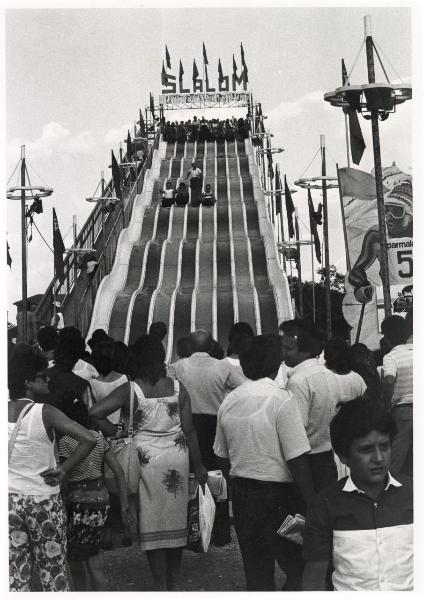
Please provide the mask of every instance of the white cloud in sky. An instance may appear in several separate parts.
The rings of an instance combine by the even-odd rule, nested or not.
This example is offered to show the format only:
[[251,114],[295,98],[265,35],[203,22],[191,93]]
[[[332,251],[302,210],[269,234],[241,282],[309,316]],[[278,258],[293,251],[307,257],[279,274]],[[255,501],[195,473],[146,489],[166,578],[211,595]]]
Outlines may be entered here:
[[132,131],[128,124],[124,124],[117,127],[112,128],[107,131],[103,138],[103,143],[110,144],[119,145],[119,143],[126,139],[128,131],[129,129],[131,135]]
[[281,122],[300,116],[304,117],[306,113],[312,109],[316,110],[316,107],[323,103],[323,91],[313,91],[294,101],[288,102],[282,102],[268,113],[269,121],[279,120]]

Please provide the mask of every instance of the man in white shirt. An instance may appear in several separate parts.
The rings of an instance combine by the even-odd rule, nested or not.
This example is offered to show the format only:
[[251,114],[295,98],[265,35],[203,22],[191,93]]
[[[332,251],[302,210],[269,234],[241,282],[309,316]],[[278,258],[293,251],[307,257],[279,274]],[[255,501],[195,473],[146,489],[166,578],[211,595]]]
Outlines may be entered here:
[[392,347],[391,351],[383,357],[383,400],[386,406],[391,412],[396,424],[398,431],[393,441],[392,447],[391,470],[395,473],[403,472],[412,477],[413,467],[413,315],[411,310],[405,319],[396,314],[385,319],[381,324],[382,333]]
[[281,348],[278,336],[265,335],[256,337],[240,351],[240,363],[248,380],[229,394],[219,409],[214,451],[220,459],[222,469],[231,477],[234,523],[242,555],[248,591],[275,591],[274,569],[276,559],[287,576],[285,591],[299,590],[302,570],[301,547],[276,535],[278,529],[288,514],[305,513],[305,506],[314,496],[310,470],[306,455],[310,449],[298,407],[293,398],[274,381],[281,361]]
[[200,202],[200,196],[202,184],[202,171],[197,165],[196,161],[194,160],[190,169],[187,174],[187,179],[189,179],[191,191],[191,202],[192,206],[198,207]]
[[283,333],[281,340],[283,358],[286,364],[291,370],[288,376],[286,388],[294,397],[298,404],[311,448],[311,452],[308,456],[316,492],[337,480],[337,470],[331,446],[329,425],[336,412],[336,406],[341,399],[338,393],[338,387],[335,374],[319,362],[318,358],[323,348],[323,340],[315,325],[299,319],[284,322],[281,326]]
[[[217,460],[213,450],[216,428],[218,410],[228,389],[232,390],[244,381],[244,376],[236,372],[228,361],[219,360],[212,357],[208,354],[212,346],[212,337],[209,332],[202,330],[189,333],[189,343],[190,357],[181,359],[168,366],[168,375],[181,382],[186,389],[191,399],[192,419],[197,435],[203,463],[208,470],[214,470],[218,468]],[[223,545],[230,541],[228,503],[223,506],[217,505],[219,514],[215,518],[215,525],[213,533],[215,545]]]

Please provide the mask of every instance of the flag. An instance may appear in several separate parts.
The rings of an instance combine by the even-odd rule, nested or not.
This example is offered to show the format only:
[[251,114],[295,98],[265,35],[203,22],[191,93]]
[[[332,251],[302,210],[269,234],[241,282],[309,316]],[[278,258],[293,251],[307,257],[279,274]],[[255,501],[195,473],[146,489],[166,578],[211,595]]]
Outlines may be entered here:
[[193,63],[193,72],[192,79],[194,80],[198,78],[199,74],[198,69],[194,58]]
[[54,261],[54,270],[55,276],[62,284],[64,280],[64,268],[63,253],[65,252],[65,248],[59,226],[55,210],[53,207],[53,239]]
[[317,226],[322,224],[322,204],[320,203],[318,207],[318,211],[315,212],[310,190],[308,187],[308,203],[309,213],[310,231],[313,238],[316,258],[319,263],[321,263],[321,245],[319,236]]
[[277,164],[275,175],[275,192],[276,190],[275,200],[276,214],[280,214],[281,212],[281,181],[279,169]]
[[[295,265],[298,272],[298,279],[301,280],[301,271],[300,250],[300,244],[296,243],[295,258]],[[299,233],[299,229],[298,218],[296,214],[295,217],[295,238],[297,242],[299,242],[300,238]]]
[[12,263],[12,259],[10,253],[10,248],[8,242],[7,243],[7,265],[11,268]]
[[241,52],[241,61],[245,78],[245,81],[248,82],[248,71],[247,66],[245,62],[245,58],[244,51],[242,43],[240,44]]
[[150,109],[152,116],[153,119],[155,119],[155,112],[154,101],[152,93],[150,91]]
[[168,69],[171,69],[171,62],[169,52],[167,46],[168,45],[165,45],[165,49],[166,63]]
[[204,65],[208,65],[209,64],[208,61],[207,57],[206,50],[204,42],[203,43],[203,59]]
[[295,208],[292,199],[289,187],[287,183],[286,174],[284,178],[285,200],[286,206],[288,226],[289,238],[294,237],[293,212],[294,214]]
[[222,67],[220,59],[219,58],[218,67],[219,83],[222,83],[224,79],[223,70],[222,72]]
[[161,83],[165,88],[168,84],[168,78],[167,74],[165,70],[164,62],[162,62],[161,82]]
[[271,180],[274,178],[273,161],[271,149],[269,145],[269,140],[268,138],[267,145],[267,153],[268,169],[268,173]]
[[[345,109],[349,119],[350,147],[353,164],[359,165],[366,146],[362,133],[356,109]],[[342,83],[344,87],[350,85],[344,59],[342,59]]]
[[126,142],[127,151],[126,154],[127,161],[130,161],[133,156],[134,150],[133,145],[130,134],[129,129],[128,132]]
[[112,149],[112,175],[115,192],[116,197],[122,200],[121,179],[121,174],[119,166],[117,162],[114,154]]
[[235,60],[234,53],[233,55],[233,76],[237,77],[237,66]]
[[145,129],[145,125],[141,109],[139,109],[139,119],[140,131],[140,135],[141,137],[145,137],[146,134]]
[[179,72],[179,80],[181,81],[183,79],[184,71],[181,60],[180,59]]

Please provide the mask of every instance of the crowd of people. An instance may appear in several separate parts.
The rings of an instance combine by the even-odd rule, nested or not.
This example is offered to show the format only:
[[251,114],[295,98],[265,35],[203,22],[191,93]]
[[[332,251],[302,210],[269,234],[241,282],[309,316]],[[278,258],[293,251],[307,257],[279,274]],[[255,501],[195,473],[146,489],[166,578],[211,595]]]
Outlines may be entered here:
[[[9,477],[9,555],[11,591],[32,591],[36,573],[43,591],[109,590],[99,551],[138,540],[147,557],[155,590],[180,590],[179,573],[183,550],[186,546],[190,472],[204,491],[210,471],[221,470],[227,483],[227,498],[217,498],[211,544],[223,547],[231,541],[230,501],[248,591],[275,591],[275,561],[286,574],[284,590],[413,590],[412,505],[412,388],[413,310],[405,318],[395,315],[384,320],[378,366],[373,353],[363,344],[350,345],[339,337],[326,341],[314,324],[298,319],[282,322],[275,334],[255,335],[249,323],[235,322],[228,334],[229,344],[225,351],[207,330],[193,331],[176,343],[176,360],[166,366],[164,344],[168,329],[164,323],[156,323],[130,347],[113,340],[104,330],[96,330],[87,344],[76,327],[39,329],[36,347],[18,343],[9,353],[8,379]],[[129,435],[136,445],[140,476],[136,493],[130,491],[113,445],[121,435]],[[306,516],[302,545],[276,533],[288,515]]]
[[249,135],[250,127],[250,123],[249,119],[239,118],[233,117],[225,120],[215,119],[207,120],[203,117],[199,120],[195,115],[192,120],[171,122],[164,119],[160,123],[164,141],[171,143],[200,142],[207,142],[216,141],[219,143],[235,141],[244,141]]

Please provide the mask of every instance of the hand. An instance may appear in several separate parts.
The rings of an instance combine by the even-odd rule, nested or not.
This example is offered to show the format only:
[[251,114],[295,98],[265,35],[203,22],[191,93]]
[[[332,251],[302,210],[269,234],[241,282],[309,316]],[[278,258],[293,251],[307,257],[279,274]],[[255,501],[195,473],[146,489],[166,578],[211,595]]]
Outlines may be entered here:
[[134,525],[136,521],[135,516],[131,511],[129,505],[126,505],[121,507],[121,518],[123,526],[129,528]]
[[372,300],[373,296],[374,290],[372,285],[368,285],[366,286],[362,286],[355,289],[354,294],[356,300],[362,304],[368,303]]
[[205,485],[207,481],[208,476],[208,472],[206,468],[205,468],[203,464],[200,465],[200,466],[195,469],[195,474],[198,481],[202,489],[203,493],[205,493]]
[[56,468],[51,468],[44,471],[39,474],[44,478],[45,483],[52,486],[56,486],[62,482],[66,476],[66,472],[60,466]]

